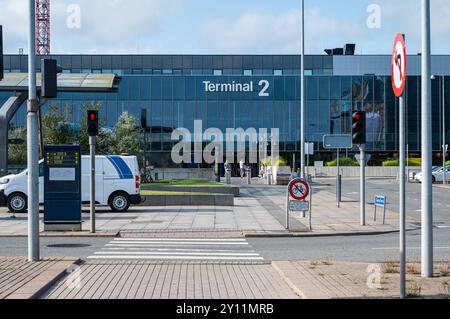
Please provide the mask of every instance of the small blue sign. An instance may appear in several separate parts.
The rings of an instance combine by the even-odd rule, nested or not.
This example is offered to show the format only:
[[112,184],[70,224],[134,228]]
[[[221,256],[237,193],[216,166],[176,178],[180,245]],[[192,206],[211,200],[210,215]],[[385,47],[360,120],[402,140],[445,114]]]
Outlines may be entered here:
[[378,206],[382,207],[386,206],[386,197],[384,196],[377,195],[375,198],[375,205]]

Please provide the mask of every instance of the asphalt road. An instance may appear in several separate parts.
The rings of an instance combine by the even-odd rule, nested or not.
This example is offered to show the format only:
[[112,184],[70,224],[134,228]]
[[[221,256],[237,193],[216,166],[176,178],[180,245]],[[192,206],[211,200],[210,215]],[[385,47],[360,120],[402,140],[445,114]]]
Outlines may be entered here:
[[[329,257],[336,261],[382,262],[386,260],[394,260],[398,258],[398,233],[390,234],[371,236],[310,237],[298,238],[248,238],[247,240],[254,250],[260,254],[266,261],[289,260],[322,260]],[[100,250],[109,242],[112,238],[41,238],[41,253],[42,257],[59,256],[72,256],[84,258]],[[0,256],[27,256],[27,240],[24,236],[14,238],[0,238]],[[435,229],[434,237],[435,241],[435,261],[450,261],[450,229]],[[420,260],[420,231],[408,232],[407,240],[408,254],[408,260]]]
[[[71,238],[53,237],[40,237],[41,257],[69,256],[74,257],[80,257],[83,259],[90,255],[95,251],[99,250],[112,239],[110,238],[79,238],[75,237]],[[0,239],[0,256],[28,256],[27,247],[27,237],[4,237]]]
[[[364,236],[322,237],[298,238],[284,238],[248,239],[248,241],[254,248],[259,253],[267,260],[273,261],[296,260],[322,260],[329,257],[336,261],[373,262],[382,262],[386,260],[398,260],[399,233],[393,233],[391,234]],[[435,229],[434,237],[435,243],[435,261],[450,261],[450,229]],[[407,256],[408,260],[420,261],[420,231],[415,231],[407,233]]]

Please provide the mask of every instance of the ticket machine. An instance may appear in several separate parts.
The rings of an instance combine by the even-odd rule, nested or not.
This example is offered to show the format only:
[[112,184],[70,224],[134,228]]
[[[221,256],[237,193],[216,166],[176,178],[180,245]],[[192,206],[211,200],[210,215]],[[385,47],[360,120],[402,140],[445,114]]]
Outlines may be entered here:
[[81,213],[81,150],[79,145],[46,145],[44,148],[44,226],[45,231],[81,231],[82,218]]

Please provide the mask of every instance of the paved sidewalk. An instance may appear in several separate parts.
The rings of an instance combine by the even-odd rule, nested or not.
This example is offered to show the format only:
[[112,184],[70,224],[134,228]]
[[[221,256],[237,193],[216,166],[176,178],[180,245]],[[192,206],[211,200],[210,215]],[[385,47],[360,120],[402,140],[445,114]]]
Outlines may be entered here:
[[71,257],[63,257],[47,258],[39,262],[28,262],[26,258],[20,257],[0,257],[0,299],[33,299],[37,297],[53,284],[60,278],[66,274],[67,269],[73,265],[79,259]]
[[[367,234],[393,232],[398,230],[398,214],[388,210],[385,226],[381,222],[381,208],[379,213],[377,223],[373,221],[373,205],[366,205],[366,226],[360,226],[359,204],[345,197],[340,209],[336,207],[335,195],[325,190],[323,185],[314,187],[312,220],[313,231],[309,233],[308,224],[308,219],[302,219],[298,213],[291,213],[290,232],[285,230],[286,210],[286,187],[278,186],[242,185],[241,190],[242,196],[235,198],[235,207],[207,206],[143,207],[132,207],[128,213],[113,213],[104,208],[99,208],[96,219],[97,231],[96,236],[115,236],[120,232],[161,233],[173,232],[177,233],[188,232],[239,232],[247,236],[309,236]],[[0,236],[27,236],[27,216],[23,214],[17,215],[16,219],[11,219],[11,215],[3,207],[0,211]],[[83,233],[42,233],[46,236],[89,236],[89,214],[83,213]],[[408,218],[408,229],[416,229],[418,221]],[[41,220],[41,232],[44,226]]]
[[[355,298],[399,298],[399,285],[398,264],[393,263],[383,264],[375,264],[334,262],[329,260],[321,261],[293,262],[287,261],[271,263],[283,279],[298,295],[305,299]],[[450,270],[450,264],[436,265],[435,277],[430,279],[420,277],[420,265],[414,264],[408,264],[407,271],[407,293],[409,297],[420,298],[450,298],[449,274],[442,275],[442,269]]]
[[[394,232],[398,231],[399,219],[399,214],[388,210],[386,212],[386,223],[382,225],[382,208],[377,208],[377,221],[373,220],[374,205],[366,204],[366,226],[361,226],[360,221],[360,207],[359,202],[355,202],[348,198],[342,197],[343,201],[339,209],[336,203],[335,194],[325,191],[323,187],[317,186],[313,188],[312,207],[312,225],[313,231],[308,235],[335,235]],[[264,188],[251,186],[241,188],[241,193],[271,203],[271,214],[278,219],[279,223],[284,225],[286,217],[286,191],[285,187],[270,187]],[[291,226],[294,222],[302,224],[305,232],[309,223],[308,219],[301,218],[300,214],[295,212],[291,212]],[[408,230],[416,229],[418,221],[413,218],[407,218],[407,225]],[[294,232],[298,227],[294,226]]]
[[281,279],[278,274],[270,264],[246,264],[226,263],[222,264],[200,263],[160,263],[111,261],[113,262],[90,262],[81,266],[78,274],[81,279],[79,286],[69,287],[65,279],[56,285],[42,298],[55,299],[294,299],[299,297]]

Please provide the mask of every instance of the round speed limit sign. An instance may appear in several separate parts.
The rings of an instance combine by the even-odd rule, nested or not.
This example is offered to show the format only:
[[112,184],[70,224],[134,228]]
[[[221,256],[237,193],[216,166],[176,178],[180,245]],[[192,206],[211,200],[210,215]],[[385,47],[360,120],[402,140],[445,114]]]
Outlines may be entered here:
[[298,179],[291,182],[289,188],[289,192],[291,197],[295,199],[300,201],[304,200],[309,196],[310,190],[308,183],[306,181]]

